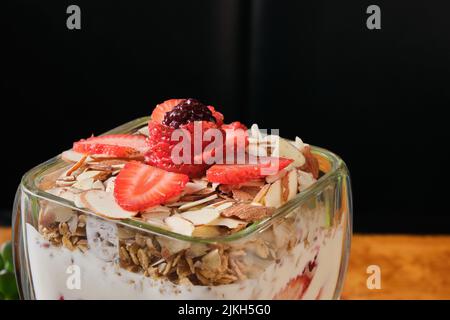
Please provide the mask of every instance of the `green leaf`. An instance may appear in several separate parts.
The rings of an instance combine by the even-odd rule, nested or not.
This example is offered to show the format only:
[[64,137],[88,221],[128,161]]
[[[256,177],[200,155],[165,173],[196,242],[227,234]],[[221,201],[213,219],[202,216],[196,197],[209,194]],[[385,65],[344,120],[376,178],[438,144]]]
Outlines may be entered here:
[[4,269],[4,264],[2,256],[0,254],[0,271]]
[[6,299],[13,298],[17,296],[18,294],[15,277],[13,273],[4,270],[0,272],[0,291]]
[[2,257],[5,270],[6,269],[10,272],[14,272],[13,260],[12,247],[12,243],[9,241],[8,241],[1,246],[0,250],[0,254]]

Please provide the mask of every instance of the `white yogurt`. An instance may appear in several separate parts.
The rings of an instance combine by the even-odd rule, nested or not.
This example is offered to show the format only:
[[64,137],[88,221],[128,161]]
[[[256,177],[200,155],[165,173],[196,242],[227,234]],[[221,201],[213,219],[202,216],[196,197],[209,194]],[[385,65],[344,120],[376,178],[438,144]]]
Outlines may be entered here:
[[[320,299],[332,299],[339,274],[343,241],[343,230],[341,226],[335,230],[333,236],[325,238],[323,234],[318,234],[315,242],[307,249],[300,243],[277,263],[273,261],[257,279],[249,279],[228,285],[212,286],[176,285],[167,280],[155,280],[136,273],[129,272],[118,267],[114,262],[102,260],[89,251],[83,253],[78,250],[71,251],[63,247],[54,247],[38,233],[32,225],[27,224],[27,234],[29,261],[36,299],[192,299],[196,300],[207,299],[271,299],[286,286],[288,282],[301,274],[308,263],[317,255],[317,267],[313,278],[303,297],[307,299],[316,299],[320,293]],[[68,268],[73,265],[79,266],[80,288],[73,288],[72,281],[77,275],[68,271],[77,272],[78,268]]]

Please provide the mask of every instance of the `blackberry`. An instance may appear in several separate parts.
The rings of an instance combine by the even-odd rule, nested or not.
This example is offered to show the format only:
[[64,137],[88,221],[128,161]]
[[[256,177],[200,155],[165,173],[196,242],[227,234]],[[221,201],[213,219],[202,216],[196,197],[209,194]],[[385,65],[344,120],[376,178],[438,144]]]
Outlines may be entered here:
[[178,128],[182,125],[190,122],[197,121],[207,121],[214,122],[216,121],[210,109],[199,101],[195,99],[190,98],[184,100],[170,111],[165,113],[163,121],[163,125],[169,126],[173,128]]

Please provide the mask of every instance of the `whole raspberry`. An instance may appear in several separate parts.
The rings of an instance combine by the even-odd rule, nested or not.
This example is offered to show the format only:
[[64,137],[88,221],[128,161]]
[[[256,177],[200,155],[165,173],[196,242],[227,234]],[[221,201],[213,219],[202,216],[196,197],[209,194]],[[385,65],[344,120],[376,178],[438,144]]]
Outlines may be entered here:
[[196,121],[201,121],[216,122],[216,119],[210,109],[199,101],[195,99],[191,98],[184,100],[176,106],[170,111],[165,113],[164,118],[162,123],[167,126],[178,129],[181,125]]

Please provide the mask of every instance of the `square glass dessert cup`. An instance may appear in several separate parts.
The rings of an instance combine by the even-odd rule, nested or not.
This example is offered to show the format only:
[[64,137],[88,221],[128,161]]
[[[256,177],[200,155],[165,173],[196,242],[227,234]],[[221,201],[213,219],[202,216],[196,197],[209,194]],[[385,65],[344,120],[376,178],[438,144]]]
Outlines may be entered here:
[[[58,156],[36,167],[25,174],[18,189],[13,210],[13,236],[15,269],[21,297],[25,299],[339,299],[349,258],[352,224],[352,203],[349,173],[343,161],[333,153],[318,147],[312,147],[312,153],[318,159],[321,173],[318,181],[276,210],[274,214],[235,233],[216,237],[186,236],[175,233],[138,219],[111,220],[75,206],[72,201],[43,191],[42,185],[49,178],[67,170],[67,163]],[[112,130],[107,134],[132,133],[146,126],[148,118],[140,118]]]

